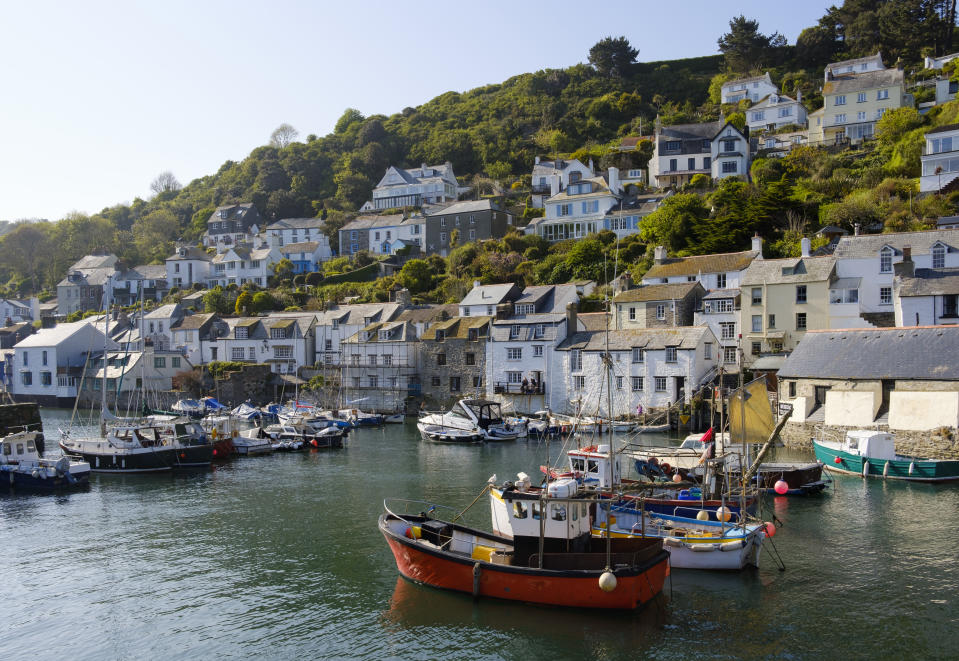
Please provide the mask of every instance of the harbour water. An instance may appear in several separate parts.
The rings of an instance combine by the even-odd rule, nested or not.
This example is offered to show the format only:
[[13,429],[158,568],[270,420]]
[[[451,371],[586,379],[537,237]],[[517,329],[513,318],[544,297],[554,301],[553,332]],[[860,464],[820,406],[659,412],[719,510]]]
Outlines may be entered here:
[[[0,545],[5,559],[0,604],[2,658],[144,659],[212,658],[308,659],[317,658],[483,659],[872,658],[956,658],[959,645],[959,488],[840,477],[829,491],[816,497],[767,497],[764,506],[784,523],[773,540],[787,567],[782,573],[764,551],[761,569],[738,574],[675,571],[661,601],[638,613],[595,613],[482,600],[414,585],[398,578],[393,558],[375,525],[385,497],[424,499],[462,508],[470,504],[494,472],[503,480],[521,470],[535,476],[546,459],[546,444],[529,441],[458,448],[423,442],[411,424],[353,431],[347,449],[244,459],[196,473],[127,476],[95,475],[88,490],[62,495],[0,495]],[[68,412],[47,410],[43,414],[50,447]],[[483,500],[473,507],[488,519],[488,504]]]

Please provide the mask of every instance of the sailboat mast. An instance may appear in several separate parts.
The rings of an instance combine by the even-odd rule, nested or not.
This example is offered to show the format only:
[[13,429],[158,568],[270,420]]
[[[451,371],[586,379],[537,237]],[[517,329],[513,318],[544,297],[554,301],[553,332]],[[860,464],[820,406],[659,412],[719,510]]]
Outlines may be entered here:
[[101,388],[101,400],[100,431],[101,435],[105,436],[106,430],[105,416],[107,409],[107,352],[109,333],[109,326],[112,303],[112,276],[107,278],[105,295],[106,297],[104,324],[104,338],[102,360],[102,368],[103,370]]

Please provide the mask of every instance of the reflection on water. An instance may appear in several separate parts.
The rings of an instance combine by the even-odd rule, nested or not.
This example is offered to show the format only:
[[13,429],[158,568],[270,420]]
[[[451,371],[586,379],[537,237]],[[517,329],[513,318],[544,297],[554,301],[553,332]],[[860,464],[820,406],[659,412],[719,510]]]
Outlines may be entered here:
[[[50,658],[54,653],[80,659],[127,658],[551,658],[835,658],[948,657],[959,643],[957,615],[959,526],[959,488],[839,477],[831,490],[817,497],[765,498],[763,519],[779,518],[784,525],[773,540],[787,567],[780,573],[764,552],[761,569],[740,574],[675,571],[662,599],[637,613],[600,613],[537,607],[446,592],[398,580],[394,560],[375,524],[385,497],[423,499],[465,509],[494,473],[506,480],[521,470],[536,477],[546,457],[546,443],[522,442],[463,447],[424,443],[411,424],[354,432],[346,449],[243,459],[198,472],[149,475],[95,475],[86,491],[53,495],[4,494],[0,499],[0,544],[6,558],[0,613],[4,628],[1,658]],[[469,513],[488,522],[488,505],[482,498]],[[64,413],[44,410],[46,425],[54,430]],[[793,450],[777,458],[811,458]],[[557,457],[561,443],[550,443],[549,455]]]

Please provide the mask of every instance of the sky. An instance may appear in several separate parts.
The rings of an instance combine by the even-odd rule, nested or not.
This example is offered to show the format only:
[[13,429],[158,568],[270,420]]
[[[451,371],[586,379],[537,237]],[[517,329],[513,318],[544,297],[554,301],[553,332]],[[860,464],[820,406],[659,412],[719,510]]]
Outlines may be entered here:
[[150,195],[149,185],[160,172],[171,170],[182,184],[217,171],[226,160],[242,160],[282,123],[294,125],[303,140],[308,134],[327,135],[347,106],[366,114],[392,114],[450,90],[463,91],[543,68],[562,68],[587,60],[589,48],[605,36],[627,36],[642,62],[717,54],[717,40],[736,13],[758,20],[763,34],[779,31],[793,44],[802,28],[815,24],[830,2],[797,3],[689,0],[681,4],[607,0],[593,3],[557,1],[542,3],[490,0],[469,3],[270,1],[167,0],[163,2],[0,0],[0,61],[5,62],[0,87],[0,219],[44,218],[57,221],[72,211],[88,213]]

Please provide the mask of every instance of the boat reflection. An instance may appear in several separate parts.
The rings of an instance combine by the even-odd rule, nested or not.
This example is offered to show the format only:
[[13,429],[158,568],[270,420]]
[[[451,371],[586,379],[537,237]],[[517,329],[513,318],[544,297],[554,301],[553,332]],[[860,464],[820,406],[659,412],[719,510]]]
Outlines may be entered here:
[[460,627],[467,625],[504,633],[521,633],[525,636],[568,639],[570,644],[588,648],[611,645],[617,649],[648,644],[650,637],[659,636],[667,621],[668,598],[662,593],[640,611],[599,611],[584,609],[568,609],[491,599],[474,600],[468,595],[417,585],[402,577],[398,577],[388,610],[384,612],[382,618],[385,628],[395,631],[401,629]]

